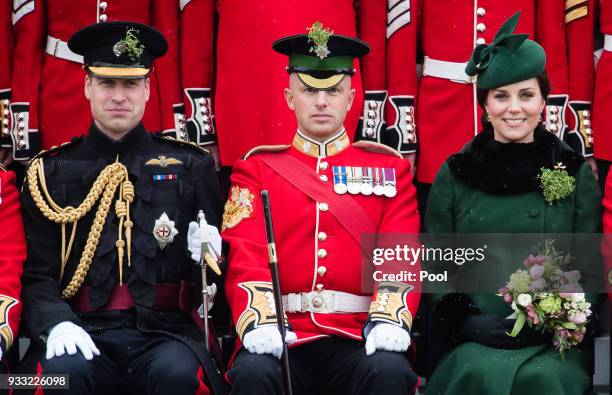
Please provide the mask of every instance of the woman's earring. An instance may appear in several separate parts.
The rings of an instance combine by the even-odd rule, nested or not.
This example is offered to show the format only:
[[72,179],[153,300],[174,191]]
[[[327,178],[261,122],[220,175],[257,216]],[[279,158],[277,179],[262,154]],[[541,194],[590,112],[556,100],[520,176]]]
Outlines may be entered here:
[[489,123],[491,122],[491,119],[489,114],[487,112],[487,114],[486,118]]
[[541,114],[540,113],[538,120],[539,124],[540,122],[541,124],[543,119]]

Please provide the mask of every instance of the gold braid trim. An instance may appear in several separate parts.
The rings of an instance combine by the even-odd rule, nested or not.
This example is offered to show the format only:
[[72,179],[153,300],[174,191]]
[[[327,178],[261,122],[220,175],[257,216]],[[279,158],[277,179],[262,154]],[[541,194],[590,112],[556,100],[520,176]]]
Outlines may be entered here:
[[[107,215],[118,187],[121,186],[121,192],[116,204],[117,215],[120,219],[118,240],[116,244],[118,251],[120,274],[122,274],[122,263],[124,242],[122,238],[122,227],[126,227],[126,237],[128,245],[128,263],[130,259],[129,245],[131,241],[131,233],[130,229],[132,225],[129,215],[129,203],[133,201],[134,195],[134,188],[128,177],[128,170],[123,164],[116,162],[105,167],[99,175],[82,203],[76,208],[69,206],[63,208],[56,204],[48,193],[44,172],[43,158],[36,158],[31,163],[28,169],[27,175],[29,191],[37,207],[46,218],[62,225],[62,254],[60,280],[73,243],[77,221],[84,217],[100,198],[99,205],[80,260],[73,277],[62,293],[62,299],[68,299],[74,296],[83,283],[91,265]],[[65,224],[72,224],[73,226],[69,243],[67,249],[65,241]],[[45,196],[43,196],[39,187],[39,182]]]

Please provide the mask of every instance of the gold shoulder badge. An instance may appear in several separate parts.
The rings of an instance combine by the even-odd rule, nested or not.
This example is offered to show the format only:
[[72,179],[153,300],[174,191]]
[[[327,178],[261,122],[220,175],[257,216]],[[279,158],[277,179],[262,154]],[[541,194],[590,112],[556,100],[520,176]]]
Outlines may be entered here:
[[181,165],[184,163],[183,162],[177,159],[161,155],[157,158],[148,160],[145,164],[145,166],[153,166],[166,167],[172,165]]
[[13,341],[13,334],[8,322],[8,313],[10,309],[14,306],[19,303],[18,300],[8,296],[0,295],[0,336],[4,339],[6,347],[10,347]]
[[248,188],[241,188],[237,186],[233,186],[231,189],[231,195],[225,205],[223,217],[222,230],[235,227],[237,225],[244,219],[250,217],[253,211],[253,202],[255,198],[254,194],[251,193]]

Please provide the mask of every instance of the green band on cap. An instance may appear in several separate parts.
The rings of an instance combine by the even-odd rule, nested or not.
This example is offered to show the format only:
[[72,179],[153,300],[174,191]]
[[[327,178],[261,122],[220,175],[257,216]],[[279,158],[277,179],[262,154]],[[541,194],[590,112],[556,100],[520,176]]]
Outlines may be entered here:
[[353,60],[351,56],[329,56],[321,60],[319,57],[294,53],[289,56],[289,67],[298,67],[310,69],[313,71],[332,71],[340,69],[353,68]]

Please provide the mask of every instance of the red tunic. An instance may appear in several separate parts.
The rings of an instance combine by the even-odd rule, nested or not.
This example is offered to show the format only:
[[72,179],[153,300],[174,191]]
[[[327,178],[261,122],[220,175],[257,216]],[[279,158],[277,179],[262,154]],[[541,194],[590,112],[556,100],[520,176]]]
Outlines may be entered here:
[[0,252],[0,300],[0,339],[3,353],[10,347],[18,333],[19,329],[22,306],[20,299],[21,289],[21,278],[24,262],[26,258],[26,244],[20,208],[19,193],[15,186],[15,174],[0,168],[0,230]]
[[151,97],[148,103],[143,122],[148,130],[158,131],[175,129],[174,104],[180,103],[178,48],[178,0],[128,0],[112,1],[82,0],[77,1],[63,0],[17,0],[13,2],[14,12],[15,55],[13,65],[12,132],[17,140],[20,126],[29,131],[23,144],[16,143],[17,157],[26,159],[37,152],[39,136],[43,149],[66,142],[88,128],[92,120],[89,104],[83,94],[84,74],[81,63],[46,53],[49,36],[64,42],[53,46],[61,57],[68,40],[78,29],[97,22],[127,20],[152,25],[163,33],[169,44],[168,53],[154,63],[155,72],[151,76]]
[[566,114],[571,131],[566,140],[572,148],[585,156],[593,156],[593,140],[591,120],[591,112],[595,79],[595,74],[593,58],[594,26],[596,4],[598,0],[566,0],[565,18],[567,38],[568,71],[569,93],[569,112]]
[[[547,55],[547,68],[553,89],[549,104],[554,104],[562,115],[567,102],[567,67],[563,1],[508,0],[451,0],[445,1],[421,0],[420,29],[424,56],[440,61],[466,63],[476,45],[482,43],[490,44],[502,23],[517,11],[522,11],[516,33],[528,33],[545,48]],[[419,155],[417,167],[417,181],[432,183],[437,172],[444,161],[452,154],[457,152],[479,132],[481,111],[477,103],[475,84],[458,82],[425,74],[419,81],[416,114]],[[557,134],[562,133],[563,125],[559,122]]]
[[[253,147],[264,144],[286,144],[290,142],[295,128],[295,119],[284,100],[282,92],[288,85],[288,75],[284,72],[288,58],[273,51],[271,46],[274,41],[288,35],[304,33],[317,19],[338,34],[365,38],[374,50],[363,62],[373,77],[372,83],[362,82],[359,61],[355,62],[357,72],[352,80],[357,93],[355,103],[346,120],[347,131],[352,138],[362,112],[363,102],[363,89],[385,89],[384,67],[385,47],[385,2],[378,0],[361,0],[359,9],[355,9],[353,0],[314,0],[306,3],[295,0],[182,0],[182,34],[181,51],[182,83],[184,90],[188,127],[197,131],[198,141],[212,143],[215,139],[208,109],[204,109],[206,117],[200,115],[203,106],[210,105],[211,89],[213,87],[215,125],[222,165],[231,165]],[[218,25],[214,42],[213,15],[216,8],[218,15]],[[204,104],[198,104],[198,98],[204,98]]]
[[605,272],[605,281],[607,286],[609,299],[612,301],[612,173],[609,173],[606,181],[602,204],[604,209],[603,216],[603,231],[604,233],[602,245],[602,254],[604,258]]
[[11,27],[11,0],[0,0],[0,46],[2,53],[0,56],[0,148],[8,148],[12,147],[12,142],[8,133],[9,131],[8,125],[9,119],[8,112],[9,106],[11,77],[11,60],[13,55]]
[[[612,52],[609,50],[604,50],[597,65],[594,100],[593,105],[593,121],[594,157],[612,162],[612,126],[609,121],[609,113],[612,106]],[[608,0],[599,0],[599,17],[600,29],[603,34],[612,34],[612,1]]]
[[[269,190],[276,241],[282,294],[330,290],[365,296],[369,304],[370,296],[376,298],[376,290],[364,291],[364,280],[370,287],[374,282],[371,277],[362,277],[362,238],[351,233],[344,220],[334,212],[333,206],[345,205],[351,200],[363,209],[363,217],[355,218],[356,221],[371,221],[375,234],[395,233],[416,234],[419,230],[419,219],[416,200],[408,163],[395,154],[372,152],[357,146],[370,144],[377,150],[393,150],[374,143],[359,142],[351,146],[345,134],[327,145],[328,155],[317,156],[317,142],[297,137],[293,146],[276,148],[280,152],[260,152],[236,163],[231,179],[232,187],[230,199],[226,205],[222,238],[230,244],[229,261],[226,280],[226,293],[239,336],[261,325],[275,325],[276,318],[267,321],[265,316],[255,319],[251,313],[266,311],[264,292],[251,292],[249,283],[257,282],[264,288],[269,287],[271,277],[268,265],[268,254],[260,190]],[[327,314],[311,312],[287,313],[288,321],[298,337],[296,345],[329,335],[362,340],[362,328],[368,319],[377,320],[366,312],[342,314]],[[368,167],[395,169],[397,184],[396,197],[356,194],[334,194],[334,166]],[[285,166],[296,160],[304,166],[299,173],[312,178],[311,182],[327,188],[332,195],[328,201],[315,200],[306,190],[281,176],[266,163],[267,157],[282,161]],[[414,316],[419,303],[420,289],[416,285],[399,304],[406,316]]]

